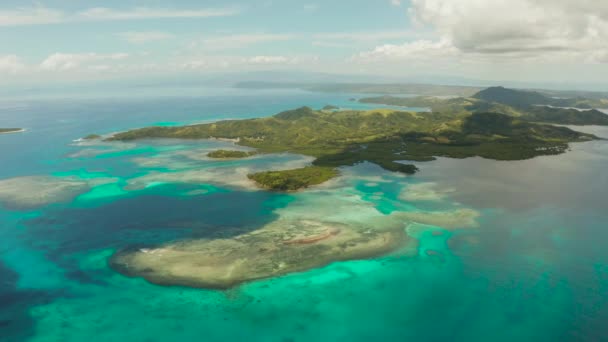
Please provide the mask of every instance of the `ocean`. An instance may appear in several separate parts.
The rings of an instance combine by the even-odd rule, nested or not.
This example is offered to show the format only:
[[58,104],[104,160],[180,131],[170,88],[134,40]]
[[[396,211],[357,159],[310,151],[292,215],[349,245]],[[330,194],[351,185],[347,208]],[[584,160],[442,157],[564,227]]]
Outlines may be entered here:
[[[495,161],[478,158],[448,159],[416,163],[421,172],[410,177],[391,173],[368,163],[342,169],[338,180],[298,193],[270,193],[249,187],[245,174],[258,170],[301,167],[312,159],[294,154],[263,155],[243,160],[216,161],[205,158],[206,152],[220,148],[234,148],[230,142],[162,140],[102,143],[77,140],[90,133],[104,134],[151,125],[175,125],[264,116],[306,105],[317,109],[329,104],[346,108],[369,109],[377,106],[351,102],[352,94],[328,94],[289,90],[199,89],[182,96],[179,90],[156,95],[0,100],[0,127],[25,127],[25,133],[0,135],[0,341],[292,341],[591,341],[608,340],[608,225],[608,141],[596,141],[572,144],[569,153],[523,161]],[[410,215],[402,228],[418,243],[412,251],[363,260],[341,261],[307,271],[250,282],[224,291],[152,284],[141,278],[124,276],[108,266],[108,260],[118,249],[157,246],[180,240],[239,236],[286,217],[343,222],[379,222],[395,213]],[[572,127],[607,138],[607,127]],[[1,181],[11,180],[3,189]]]

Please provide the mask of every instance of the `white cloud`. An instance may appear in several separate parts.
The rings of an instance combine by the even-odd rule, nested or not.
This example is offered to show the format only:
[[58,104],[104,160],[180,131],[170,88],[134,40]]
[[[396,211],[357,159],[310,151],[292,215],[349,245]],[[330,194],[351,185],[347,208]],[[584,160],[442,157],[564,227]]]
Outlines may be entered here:
[[33,8],[20,8],[12,10],[0,10],[0,26],[36,25],[43,24],[52,24],[59,23],[65,20],[65,15],[62,11],[40,7],[35,7]]
[[366,42],[370,42],[394,39],[400,39],[402,40],[407,38],[424,36],[426,33],[423,31],[408,31],[405,30],[401,31],[376,31],[354,32],[336,32],[316,34],[312,37],[317,40],[336,40],[345,41]]
[[401,6],[402,3],[401,0],[391,0],[390,3],[391,1],[391,5],[398,7]]
[[133,31],[131,32],[125,32],[118,34],[121,38],[131,43],[138,44],[146,43],[150,42],[166,40],[175,37],[171,34],[166,32],[154,31],[149,31],[137,32]]
[[248,62],[254,64],[285,64],[293,62],[293,60],[284,56],[256,56],[251,58],[250,59],[249,57]]
[[583,0],[462,0],[457,2],[448,0],[413,0],[410,15],[420,23],[432,25],[443,38],[451,41],[455,47],[464,52],[487,54],[529,54],[533,55],[578,50],[584,52],[594,50],[600,45],[608,45],[608,33],[605,29],[608,16],[608,2]]
[[201,48],[211,50],[215,50],[236,49],[245,47],[256,44],[269,42],[286,41],[293,39],[295,36],[287,34],[252,33],[254,34],[241,34],[217,36],[206,38],[192,42],[189,47],[193,49]]
[[14,74],[21,71],[25,69],[25,65],[20,59],[20,58],[15,55],[8,55],[4,56],[0,56],[0,73]]
[[374,50],[368,52],[364,52],[358,55],[355,59],[371,61],[372,60],[399,59],[408,59],[410,60],[415,59],[422,60],[431,58],[450,57],[455,56],[459,51],[453,47],[449,41],[445,40],[438,41],[422,40],[418,40],[412,42],[399,45],[387,44],[376,47]]
[[301,65],[299,66],[316,64],[319,60],[319,56],[310,56],[306,55],[289,57],[280,55],[261,55],[257,56],[251,57],[244,60],[245,64],[258,65]]
[[88,53],[74,54],[56,53],[49,56],[40,64],[40,68],[47,71],[67,71],[77,69],[83,67],[87,67],[93,70],[100,67],[99,65],[94,65],[94,63],[106,61],[116,61],[126,59],[130,55],[123,53],[106,54]]
[[174,9],[141,7],[123,10],[117,10],[101,7],[91,8],[78,12],[69,13],[61,10],[38,6],[36,7],[22,7],[15,9],[10,9],[0,10],[0,26],[16,26],[31,25],[54,24],[76,22],[99,21],[132,20],[157,19],[178,18],[198,18],[221,17],[236,15],[241,11],[237,8],[197,9],[186,9],[180,10]]
[[99,7],[86,10],[77,14],[77,17],[86,20],[98,20],[102,21],[117,20],[159,19],[166,18],[197,18],[220,17],[236,15],[239,11],[235,8],[215,9],[190,9],[186,10],[164,9],[147,8],[143,7],[125,11],[121,10],[115,10],[108,8]]
[[508,61],[547,62],[587,62],[600,63],[606,61],[606,55],[601,51],[608,51],[608,1],[579,0],[412,0],[409,12],[414,22],[420,27],[430,27],[434,32],[436,38],[432,41],[426,40],[415,40],[399,45],[384,44],[358,55],[359,60],[364,59],[377,60],[384,58],[409,58],[427,56],[430,63],[432,58],[452,56],[462,61],[504,62]]

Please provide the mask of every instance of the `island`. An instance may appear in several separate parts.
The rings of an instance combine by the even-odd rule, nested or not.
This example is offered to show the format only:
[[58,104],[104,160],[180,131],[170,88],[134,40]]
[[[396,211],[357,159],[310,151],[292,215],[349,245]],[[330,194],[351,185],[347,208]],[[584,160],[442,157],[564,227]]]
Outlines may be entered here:
[[97,140],[102,138],[102,136],[98,134],[90,134],[82,138],[82,140]]
[[248,178],[256,182],[261,187],[265,189],[277,191],[294,191],[323,183],[337,176],[338,172],[335,168],[318,166],[309,166],[304,168],[281,171],[269,171],[256,173],[248,175]]
[[25,130],[21,128],[0,128],[0,134],[4,134],[15,133],[24,132]]
[[561,154],[567,151],[569,143],[599,139],[593,135],[577,132],[568,128],[533,122],[523,117],[521,110],[515,109],[508,114],[498,112],[505,104],[477,104],[477,108],[485,108],[485,112],[472,112],[461,104],[465,102],[475,104],[474,100],[464,99],[445,100],[448,104],[443,110],[424,113],[390,109],[326,111],[304,107],[279,113],[271,117],[241,120],[228,120],[211,123],[177,127],[148,127],[115,134],[106,140],[125,141],[148,138],[206,139],[217,138],[234,139],[237,144],[265,153],[290,152],[314,157],[313,168],[267,172],[248,175],[264,189],[292,191],[321,183],[338,175],[337,168],[367,162],[377,165],[386,170],[412,175],[419,170],[411,161],[431,161],[438,157],[464,158],[476,156],[498,160],[521,160],[543,155]]
[[259,153],[255,151],[248,151],[226,150],[217,150],[208,153],[207,156],[211,158],[218,159],[238,159],[250,157],[255,155]]
[[502,87],[493,87],[481,91],[470,97],[442,98],[430,96],[402,97],[389,96],[371,97],[358,100],[362,103],[379,104],[409,107],[424,107],[429,108],[434,112],[438,112],[458,114],[467,114],[489,112],[504,114],[531,122],[540,122],[567,125],[608,125],[608,115],[593,108],[608,108],[608,99],[592,99],[580,97],[574,98],[554,98],[535,91],[515,90]]

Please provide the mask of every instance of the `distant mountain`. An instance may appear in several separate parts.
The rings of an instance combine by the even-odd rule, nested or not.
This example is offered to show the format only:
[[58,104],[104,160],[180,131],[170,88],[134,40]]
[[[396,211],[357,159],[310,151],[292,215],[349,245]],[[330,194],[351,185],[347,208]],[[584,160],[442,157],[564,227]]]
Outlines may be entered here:
[[404,97],[385,96],[364,98],[358,101],[362,103],[382,104],[395,106],[414,107],[428,107],[435,113],[448,113],[455,116],[462,115],[470,115],[476,113],[500,113],[526,121],[570,125],[601,125],[608,126],[608,116],[602,112],[592,108],[608,108],[608,100],[602,99],[589,99],[580,97],[574,98],[553,98],[538,92],[514,90],[501,87],[494,87],[480,91],[471,98],[442,98],[430,96]]
[[551,105],[553,99],[538,92],[532,91],[527,91],[504,88],[505,87],[490,87],[479,92],[472,97],[478,99],[488,102],[494,102],[516,107],[525,107],[535,105]]
[[559,98],[551,97],[536,91],[518,90],[501,87],[490,87],[479,92],[472,97],[474,98],[488,102],[500,103],[517,108],[524,108],[532,106],[540,106],[569,107],[583,109],[604,108],[608,108],[608,100],[604,99],[591,99],[582,97],[568,98]]

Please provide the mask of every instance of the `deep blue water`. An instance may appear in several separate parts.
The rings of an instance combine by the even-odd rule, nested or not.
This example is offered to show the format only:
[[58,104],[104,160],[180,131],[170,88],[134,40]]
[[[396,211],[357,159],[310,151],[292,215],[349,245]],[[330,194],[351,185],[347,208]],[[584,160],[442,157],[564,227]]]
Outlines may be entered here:
[[[0,207],[0,341],[155,341],[178,340],[226,341],[364,341],[447,340],[470,341],[608,340],[608,255],[608,222],[608,144],[604,141],[574,144],[568,154],[515,162],[499,162],[476,158],[419,163],[422,172],[412,177],[400,177],[365,164],[344,170],[344,182],[326,190],[283,195],[238,187],[239,175],[230,171],[300,162],[297,156],[282,155],[220,164],[194,158],[199,151],[227,144],[219,142],[139,142],[134,145],[83,145],[72,141],[89,133],[106,133],[155,124],[166,125],[224,119],[262,116],[305,105],[318,108],[330,104],[353,108],[371,108],[349,101],[350,95],[322,94],[293,91],[214,90],[194,96],[76,99],[16,100],[0,102],[0,127],[25,127],[26,133],[0,135],[0,179],[27,176],[73,177],[94,182],[89,191],[69,201],[22,209]],[[246,284],[227,292],[151,285],[140,278],[126,278],[106,266],[114,250],[130,246],[151,245],[187,238],[229,237],[255,230],[287,213],[301,212],[314,217],[349,218],[369,213],[382,216],[395,212],[456,210],[463,207],[480,213],[479,226],[450,229],[411,222],[420,245],[416,256],[389,256],[375,259],[335,263],[319,269]],[[429,183],[445,195],[436,200],[404,200],[400,196],[411,184]],[[193,181],[191,170],[205,172],[205,181]],[[608,137],[607,128],[581,128]]]

